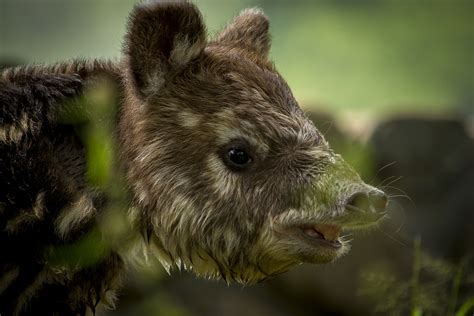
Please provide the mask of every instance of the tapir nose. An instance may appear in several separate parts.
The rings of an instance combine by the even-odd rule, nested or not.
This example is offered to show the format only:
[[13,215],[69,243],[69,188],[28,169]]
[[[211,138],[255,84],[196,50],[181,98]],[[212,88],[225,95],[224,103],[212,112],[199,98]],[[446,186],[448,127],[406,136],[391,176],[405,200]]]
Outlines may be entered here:
[[388,199],[385,193],[376,189],[366,192],[359,192],[355,193],[348,199],[346,204],[346,208],[350,210],[356,210],[365,212],[370,213],[384,213],[387,207]]

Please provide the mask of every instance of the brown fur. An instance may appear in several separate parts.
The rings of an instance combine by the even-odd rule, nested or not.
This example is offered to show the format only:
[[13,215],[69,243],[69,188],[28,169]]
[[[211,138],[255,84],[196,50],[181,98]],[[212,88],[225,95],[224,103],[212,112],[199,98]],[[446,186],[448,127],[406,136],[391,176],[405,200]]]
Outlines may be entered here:
[[[14,85],[32,78],[61,74],[69,81],[77,77],[86,85],[94,85],[97,75],[105,74],[115,82],[121,94],[116,132],[121,164],[132,197],[129,218],[137,231],[142,231],[146,243],[167,269],[176,266],[194,271],[198,275],[245,283],[253,283],[282,272],[301,262],[319,263],[332,261],[349,250],[348,243],[338,237],[342,228],[354,228],[374,223],[383,216],[386,200],[382,192],[364,183],[355,171],[333,152],[322,135],[300,109],[287,84],[268,59],[270,42],[268,18],[258,9],[245,10],[214,39],[208,40],[201,14],[195,6],[187,2],[171,3],[152,2],[135,7],[131,15],[124,47],[124,57],[120,63],[92,61],[60,64],[50,67],[32,67],[6,71],[0,77],[5,85]],[[72,238],[72,233],[98,217],[100,212],[95,191],[87,191],[83,194],[75,194],[55,220],[56,234],[62,238]],[[92,289],[101,289],[95,295],[103,301],[116,283],[108,272],[99,288],[86,282],[73,289],[85,298]],[[245,167],[235,166],[229,161],[229,151],[236,148],[245,150],[252,160]],[[115,272],[120,268],[115,251],[96,272],[110,264]],[[23,136],[8,129],[9,143],[21,142]],[[44,194],[36,198],[36,205],[43,205]],[[16,269],[10,269],[9,276],[15,277]],[[81,302],[69,303],[79,307]],[[54,122],[55,115],[47,116]]]
[[[214,39],[206,46],[205,31],[199,12],[190,4],[173,5],[149,5],[133,14],[126,44],[126,93],[120,130],[126,173],[140,211],[139,220],[145,231],[152,231],[152,241],[164,266],[179,265],[193,270],[198,274],[211,277],[217,276],[242,282],[253,282],[280,272],[301,261],[319,262],[335,259],[324,251],[316,256],[313,250],[303,249],[279,241],[275,229],[282,229],[293,221],[328,222],[342,221],[346,200],[356,192],[377,191],[363,183],[355,172],[331,151],[323,136],[306,117],[299,107],[286,83],[268,60],[269,43],[268,18],[259,10],[245,10]],[[253,157],[253,163],[245,172],[237,173],[229,171],[221,161],[227,145],[235,141],[243,141]],[[275,223],[289,214],[295,218],[286,218],[284,223]],[[320,187],[326,178],[333,182]],[[283,226],[272,229],[272,225]]]

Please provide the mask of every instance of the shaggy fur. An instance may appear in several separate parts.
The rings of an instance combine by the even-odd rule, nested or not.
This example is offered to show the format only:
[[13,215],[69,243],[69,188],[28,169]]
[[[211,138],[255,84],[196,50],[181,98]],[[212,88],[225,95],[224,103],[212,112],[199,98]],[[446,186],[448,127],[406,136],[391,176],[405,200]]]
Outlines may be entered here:
[[[5,315],[35,314],[60,315],[95,313],[98,307],[113,304],[114,291],[119,287],[126,257],[119,247],[106,251],[94,264],[58,265],[50,258],[54,249],[76,244],[92,234],[104,239],[106,232],[96,225],[113,198],[88,181],[86,151],[82,138],[84,125],[62,120],[62,116],[80,103],[70,101],[83,97],[84,91],[106,77],[118,91],[114,132],[121,168],[130,197],[128,218],[135,231],[142,232],[144,241],[168,270],[174,266],[190,270],[201,276],[245,283],[253,283],[282,272],[301,262],[319,263],[332,261],[348,251],[348,244],[339,237],[342,229],[372,224],[382,217],[387,200],[382,192],[369,186],[335,153],[299,107],[286,83],[268,59],[270,44],[268,18],[258,9],[245,10],[214,39],[208,40],[200,12],[191,3],[151,3],[136,6],[131,15],[125,40],[123,59],[118,63],[103,61],[76,61],[54,65],[8,69],[0,75],[0,267],[0,314]],[[234,166],[229,160],[229,152],[237,148],[246,151],[251,160],[244,166]]]

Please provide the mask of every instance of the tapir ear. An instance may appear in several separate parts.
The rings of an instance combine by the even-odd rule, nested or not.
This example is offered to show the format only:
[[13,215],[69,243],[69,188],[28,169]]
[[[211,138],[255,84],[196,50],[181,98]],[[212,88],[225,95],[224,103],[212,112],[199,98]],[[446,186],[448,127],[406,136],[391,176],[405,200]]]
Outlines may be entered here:
[[201,14],[195,6],[184,1],[174,3],[153,1],[148,3],[136,6],[130,17],[124,48],[128,73],[140,92],[144,94],[159,90],[168,74],[184,67],[201,53],[206,45],[206,31]]
[[255,54],[263,60],[267,60],[270,49],[271,43],[269,32],[269,22],[268,17],[259,9],[253,8],[244,10],[216,37],[216,42],[222,45],[242,48]]

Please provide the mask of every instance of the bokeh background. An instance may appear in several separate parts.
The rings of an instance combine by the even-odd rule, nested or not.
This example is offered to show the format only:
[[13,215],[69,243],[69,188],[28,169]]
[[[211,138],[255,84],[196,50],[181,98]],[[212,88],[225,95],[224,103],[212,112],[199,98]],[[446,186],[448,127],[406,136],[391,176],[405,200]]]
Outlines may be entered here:
[[[371,233],[355,234],[351,253],[334,264],[323,266],[303,265],[272,280],[250,287],[245,287],[198,279],[184,272],[176,272],[169,276],[157,265],[131,272],[114,315],[385,315],[472,315],[474,303],[474,79],[474,1],[440,0],[334,0],[328,1],[290,0],[197,0],[212,36],[243,8],[258,6],[270,17],[273,42],[271,55],[279,70],[287,80],[299,102],[336,150],[358,170],[367,181],[384,189],[391,195],[390,218]],[[136,0],[0,0],[0,67],[29,63],[48,63],[75,57],[120,58],[121,45],[128,14]]]

